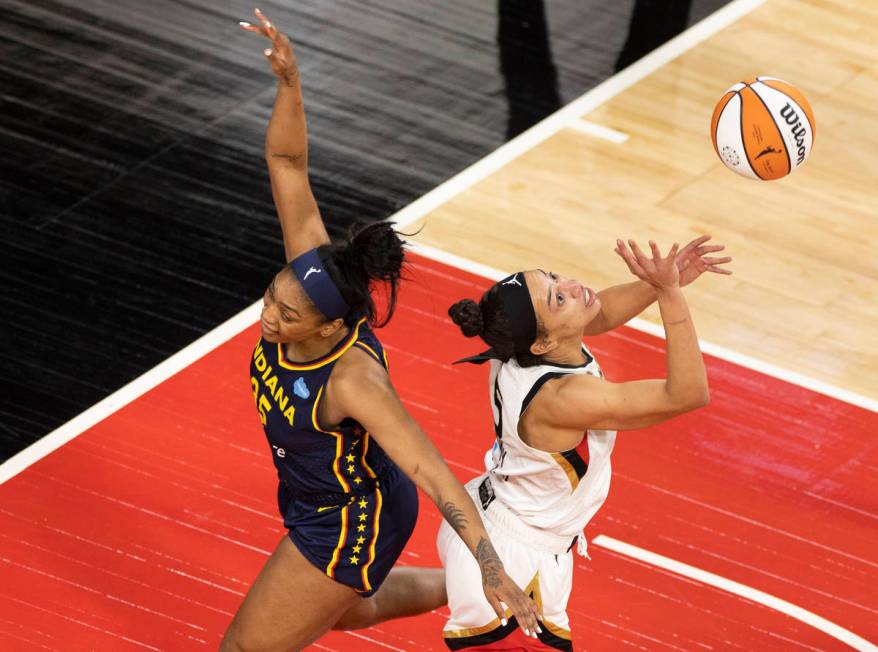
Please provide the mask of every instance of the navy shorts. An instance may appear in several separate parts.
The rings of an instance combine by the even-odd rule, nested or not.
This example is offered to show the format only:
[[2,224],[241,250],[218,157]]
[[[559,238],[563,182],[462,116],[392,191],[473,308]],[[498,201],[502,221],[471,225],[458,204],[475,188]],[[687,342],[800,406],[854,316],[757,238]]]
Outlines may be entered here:
[[416,487],[397,467],[391,465],[378,487],[365,496],[353,496],[344,504],[321,507],[292,498],[284,483],[279,483],[278,504],[291,540],[302,554],[317,568],[336,581],[351,587],[364,597],[370,596],[379,588],[404,548],[415,526],[418,512],[418,499]]

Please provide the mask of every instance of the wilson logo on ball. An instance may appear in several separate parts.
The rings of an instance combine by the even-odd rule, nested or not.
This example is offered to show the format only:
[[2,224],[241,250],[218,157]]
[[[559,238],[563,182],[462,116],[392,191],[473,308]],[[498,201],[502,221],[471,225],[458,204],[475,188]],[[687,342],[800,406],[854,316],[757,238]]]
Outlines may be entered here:
[[[771,180],[782,178],[805,162],[813,145],[815,129],[812,110],[804,95],[788,82],[772,77],[757,77],[735,84],[725,92],[714,110],[711,123],[711,136],[714,148],[722,162],[737,173],[752,179]],[[729,156],[732,151],[737,156]]]
[[807,153],[805,146],[805,136],[807,132],[806,128],[802,125],[798,114],[789,102],[781,109],[780,114],[791,127],[791,133],[795,139],[798,157],[797,162],[797,166],[804,162]]

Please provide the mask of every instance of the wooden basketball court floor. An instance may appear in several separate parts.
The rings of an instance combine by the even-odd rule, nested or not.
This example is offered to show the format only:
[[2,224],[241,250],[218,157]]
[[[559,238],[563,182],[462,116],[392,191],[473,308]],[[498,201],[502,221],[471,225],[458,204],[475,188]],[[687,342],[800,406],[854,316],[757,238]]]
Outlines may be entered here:
[[[574,645],[580,649],[874,649],[878,639],[877,446],[875,326],[876,267],[870,251],[876,240],[874,111],[868,102],[878,88],[878,13],[867,0],[856,2],[737,1],[397,215],[403,225],[425,224],[398,315],[382,336],[390,355],[392,376],[409,409],[436,441],[462,481],[476,474],[492,436],[483,369],[451,367],[449,362],[477,347],[457,334],[443,313],[452,300],[481,293],[497,271],[548,265],[595,287],[628,280],[610,252],[616,235],[681,241],[705,229],[727,244],[736,259],[733,279],[710,278],[687,290],[707,355],[713,402],[704,410],[652,429],[619,435],[611,496],[587,530],[592,560],[578,559],[570,608]],[[213,649],[247,587],[281,534],[274,506],[274,476],[243,371],[257,334],[253,307],[0,467],[0,649]],[[817,141],[811,159],[795,176],[773,185],[735,178],[713,156],[705,130],[712,103],[730,82],[756,73],[796,80],[810,98],[817,117]],[[589,342],[611,379],[620,380],[663,373],[663,349],[652,311],[640,322]],[[444,611],[356,632],[331,633],[313,647],[334,650],[440,650]],[[439,514],[423,499],[421,519],[401,563],[433,566]]]

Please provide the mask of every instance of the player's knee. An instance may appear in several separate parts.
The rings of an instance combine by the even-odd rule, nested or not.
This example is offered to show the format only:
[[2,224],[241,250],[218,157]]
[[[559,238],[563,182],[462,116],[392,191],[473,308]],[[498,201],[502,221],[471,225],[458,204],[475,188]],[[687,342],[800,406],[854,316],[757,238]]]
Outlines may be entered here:
[[249,635],[245,632],[233,622],[225,634],[220,645],[219,652],[262,652],[272,649],[267,641],[259,640],[258,635],[253,634]]
[[371,626],[377,622],[377,618],[378,610],[375,596],[362,600],[356,605],[343,614],[333,627],[334,630],[350,630],[363,629]]

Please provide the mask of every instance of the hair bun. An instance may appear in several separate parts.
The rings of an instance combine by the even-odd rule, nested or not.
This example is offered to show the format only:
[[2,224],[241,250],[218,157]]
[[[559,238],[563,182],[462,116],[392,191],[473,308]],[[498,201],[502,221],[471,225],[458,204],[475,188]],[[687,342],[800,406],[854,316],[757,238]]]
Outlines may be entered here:
[[387,222],[375,222],[367,225],[355,225],[347,249],[347,255],[351,262],[354,269],[361,270],[370,280],[394,282],[401,277],[404,260],[404,243],[393,228],[393,223]]
[[463,299],[450,307],[448,313],[455,324],[459,326],[466,337],[471,337],[482,335],[484,327],[482,312],[480,306],[471,299]]

